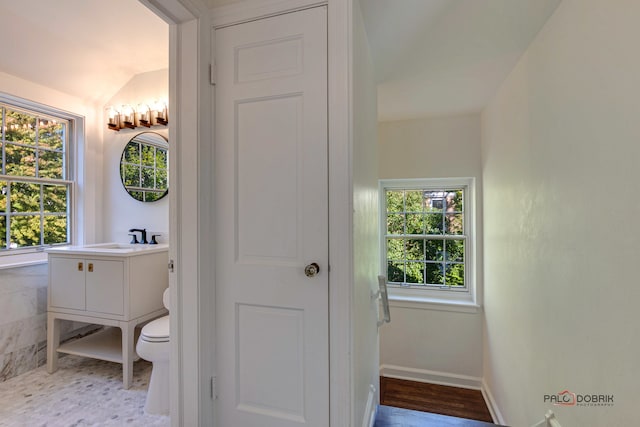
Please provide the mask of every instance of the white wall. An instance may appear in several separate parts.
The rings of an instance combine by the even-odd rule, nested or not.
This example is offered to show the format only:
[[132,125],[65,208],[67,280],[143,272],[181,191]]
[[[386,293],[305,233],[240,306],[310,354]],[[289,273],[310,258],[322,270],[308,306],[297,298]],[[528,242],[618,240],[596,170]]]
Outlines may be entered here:
[[[507,425],[529,426],[540,420],[547,409],[553,409],[563,426],[638,426],[640,327],[637,304],[640,293],[637,271],[640,201],[640,99],[640,57],[638,53],[640,2],[634,0],[563,0],[482,115],[485,210],[485,293],[486,319],[484,369],[486,382]],[[566,390],[582,394],[614,394],[614,407],[561,407],[543,403],[544,395]]]
[[74,237],[77,243],[92,243],[101,240],[102,202],[102,166],[101,162],[102,144],[101,126],[102,122],[101,106],[91,105],[80,99],[48,87],[42,86],[9,74],[0,72],[0,91],[18,97],[70,112],[85,118],[85,131],[78,148],[78,154],[82,159],[79,170],[77,201],[81,204],[84,211],[78,212],[78,217],[84,219],[78,223],[78,229]]
[[[429,309],[416,304],[409,308],[407,304],[391,301],[391,322],[381,328],[381,361],[383,374],[422,380],[445,382],[467,386],[478,386],[482,375],[482,310],[472,313]],[[463,177],[476,177],[477,201],[481,200],[480,121],[479,114],[464,115],[401,121],[383,122],[379,123],[379,179]],[[483,207],[478,203],[476,207],[477,217],[476,227],[478,243],[482,241],[481,213]],[[477,267],[482,268],[482,253],[477,253]],[[481,288],[481,269],[477,273],[477,286]]]
[[[134,130],[124,129],[118,132],[106,129],[103,125],[104,139],[103,161],[105,189],[103,194],[104,206],[104,222],[103,237],[104,241],[128,242],[130,238],[127,231],[131,228],[146,228],[150,237],[151,232],[163,235],[158,238],[158,242],[168,242],[168,234],[169,197],[165,197],[159,201],[146,203],[135,200],[125,191],[120,178],[120,162],[122,151],[131,138],[141,132],[149,131],[156,132],[168,139],[168,128],[161,126],[155,126],[149,129],[145,128],[138,128]],[[131,104],[135,106],[141,102],[149,102],[159,99],[168,100],[168,69],[139,74],[133,77],[107,104],[119,107],[123,104]],[[171,114],[169,110],[169,119],[171,124]]]
[[377,151],[377,113],[376,90],[370,53],[361,13],[359,2],[355,0],[353,4],[353,78],[352,82],[353,94],[353,218],[353,271],[354,277],[353,300],[353,371],[354,401],[353,409],[354,419],[353,426],[369,425],[369,417],[379,400],[377,391],[379,387],[378,359],[377,302],[371,300],[371,291],[377,289],[378,259],[378,240]]

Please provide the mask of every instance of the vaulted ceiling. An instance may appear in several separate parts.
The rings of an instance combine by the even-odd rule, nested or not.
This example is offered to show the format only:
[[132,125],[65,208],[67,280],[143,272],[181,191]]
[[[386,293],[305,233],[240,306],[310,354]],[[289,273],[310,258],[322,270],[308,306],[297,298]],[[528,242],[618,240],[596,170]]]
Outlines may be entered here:
[[[478,111],[483,108],[557,6],[561,0],[359,0],[369,39],[378,85],[378,109],[381,121]],[[168,26],[137,0],[20,0],[0,0],[0,71],[56,89],[92,102],[105,102],[135,74],[168,67]],[[205,0],[212,7],[233,3],[239,0]]]
[[103,103],[136,74],[168,67],[168,25],[151,12],[137,0],[57,0],[53,1],[33,0],[0,0],[0,38],[2,45],[0,52],[0,71],[70,94],[92,103]]
[[535,36],[559,4],[561,0],[359,0],[370,44],[378,85],[378,107],[380,120],[392,120],[480,111],[486,104],[515,65]]

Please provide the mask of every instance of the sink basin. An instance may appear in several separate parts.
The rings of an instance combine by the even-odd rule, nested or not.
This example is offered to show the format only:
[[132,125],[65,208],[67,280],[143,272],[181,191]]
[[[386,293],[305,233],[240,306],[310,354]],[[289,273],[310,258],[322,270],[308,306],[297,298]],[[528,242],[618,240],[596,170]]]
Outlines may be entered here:
[[168,244],[164,243],[151,245],[147,244],[131,244],[112,242],[107,243],[102,243],[79,246],[64,246],[45,249],[47,253],[57,253],[76,254],[80,255],[84,254],[120,256],[130,256],[138,254],[160,252],[168,250]]

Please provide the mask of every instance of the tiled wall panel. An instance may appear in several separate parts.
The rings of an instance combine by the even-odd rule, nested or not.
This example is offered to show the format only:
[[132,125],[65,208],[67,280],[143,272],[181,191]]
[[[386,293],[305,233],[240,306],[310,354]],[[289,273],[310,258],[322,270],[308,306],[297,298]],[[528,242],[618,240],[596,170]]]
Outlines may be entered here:
[[[0,269],[0,382],[41,366],[46,362],[46,330],[47,308],[47,289],[48,285],[47,264],[7,269]],[[79,323],[69,322],[62,322],[62,337],[72,335],[74,330],[85,325]]]

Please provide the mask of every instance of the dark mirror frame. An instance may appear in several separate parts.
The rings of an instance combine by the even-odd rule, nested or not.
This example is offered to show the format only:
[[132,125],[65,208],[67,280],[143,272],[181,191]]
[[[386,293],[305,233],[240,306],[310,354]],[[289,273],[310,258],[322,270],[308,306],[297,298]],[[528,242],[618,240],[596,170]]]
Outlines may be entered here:
[[120,178],[126,192],[134,199],[143,202],[153,202],[164,198],[168,193],[169,184],[168,167],[169,144],[167,138],[155,132],[143,132],[134,135],[124,148],[120,160]]

